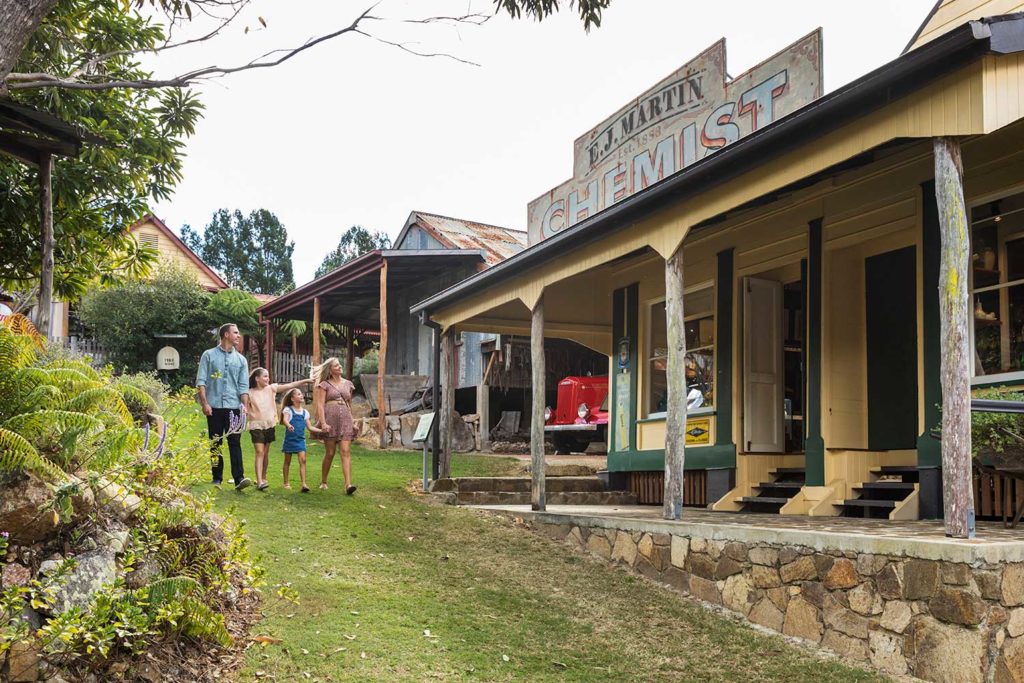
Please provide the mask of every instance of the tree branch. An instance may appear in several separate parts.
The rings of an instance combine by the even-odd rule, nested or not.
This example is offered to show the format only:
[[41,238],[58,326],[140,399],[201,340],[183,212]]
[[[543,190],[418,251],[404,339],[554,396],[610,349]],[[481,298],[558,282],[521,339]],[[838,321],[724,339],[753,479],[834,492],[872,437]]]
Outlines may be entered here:
[[[98,91],[121,88],[137,89],[182,88],[198,82],[249,70],[275,67],[320,44],[350,33],[361,35],[419,57],[444,57],[467,65],[480,66],[475,63],[448,53],[419,51],[408,43],[389,40],[365,31],[361,25],[373,21],[386,21],[370,13],[378,6],[373,4],[361,13],[348,25],[335,31],[308,40],[298,47],[270,51],[244,64],[231,67],[211,66],[201,68],[168,78],[132,79],[106,79],[90,76],[87,72],[114,58],[141,52],[158,53],[165,50],[206,41],[216,36],[237,17],[248,1],[212,0],[211,4],[235,7],[234,11],[215,28],[203,36],[177,43],[169,43],[151,50],[127,50],[108,53],[92,58],[66,77],[45,73],[10,73],[3,80],[9,91],[45,88]],[[488,15],[470,13],[462,16],[441,16],[398,20],[403,23],[426,24],[471,25],[478,26],[490,19]]]

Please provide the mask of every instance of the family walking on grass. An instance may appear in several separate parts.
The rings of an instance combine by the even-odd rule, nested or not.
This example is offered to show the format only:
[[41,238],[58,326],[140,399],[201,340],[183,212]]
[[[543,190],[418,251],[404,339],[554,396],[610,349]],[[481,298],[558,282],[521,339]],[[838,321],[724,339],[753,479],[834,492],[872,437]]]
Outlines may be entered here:
[[[342,376],[342,367],[337,358],[329,358],[322,364],[312,368],[311,378],[285,384],[271,383],[268,370],[257,367],[249,373],[247,359],[235,349],[241,337],[235,324],[225,324],[218,329],[219,345],[202,353],[196,380],[199,402],[206,417],[211,445],[212,481],[215,486],[222,485],[224,464],[220,445],[227,439],[233,485],[238,492],[252,485],[252,480],[245,476],[241,446],[241,431],[249,430],[255,454],[256,489],[263,491],[269,489],[268,472],[270,445],[276,441],[276,424],[283,424],[286,430],[283,442],[283,488],[290,489],[289,473],[292,457],[297,455],[302,493],[308,493],[305,433],[307,429],[324,442],[325,450],[319,488],[325,491],[334,456],[340,445],[342,466],[346,495],[353,495],[357,487],[352,485],[350,444],[354,434],[351,407],[354,384]],[[314,423],[300,387],[314,383]],[[275,399],[282,392],[283,398],[279,407]]]

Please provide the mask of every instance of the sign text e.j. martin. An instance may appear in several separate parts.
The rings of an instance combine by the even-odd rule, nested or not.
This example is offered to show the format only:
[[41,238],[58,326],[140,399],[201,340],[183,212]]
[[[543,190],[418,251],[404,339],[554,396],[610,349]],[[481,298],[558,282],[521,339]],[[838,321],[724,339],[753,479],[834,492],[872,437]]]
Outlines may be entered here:
[[724,38],[575,141],[573,178],[528,204],[529,240],[532,244],[549,237],[784,116],[807,104],[822,95],[820,28],[749,71],[731,80],[727,76]]

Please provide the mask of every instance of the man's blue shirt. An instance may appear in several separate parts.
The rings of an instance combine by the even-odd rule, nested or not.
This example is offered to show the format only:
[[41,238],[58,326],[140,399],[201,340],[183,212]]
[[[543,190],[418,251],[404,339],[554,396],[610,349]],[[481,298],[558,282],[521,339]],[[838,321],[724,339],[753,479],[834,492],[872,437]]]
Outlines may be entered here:
[[248,394],[248,364],[244,356],[233,349],[226,351],[219,346],[204,351],[200,361],[196,379],[196,387],[206,387],[206,397],[210,407],[217,408],[237,409],[240,405],[240,397],[244,394]]

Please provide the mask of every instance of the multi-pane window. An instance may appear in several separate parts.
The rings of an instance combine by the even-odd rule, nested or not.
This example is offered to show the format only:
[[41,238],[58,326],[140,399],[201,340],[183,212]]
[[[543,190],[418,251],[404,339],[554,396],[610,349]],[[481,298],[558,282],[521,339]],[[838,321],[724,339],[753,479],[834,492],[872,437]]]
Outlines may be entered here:
[[972,231],[972,299],[974,323],[974,375],[979,377],[1024,371],[1024,192],[977,206],[971,211]]
[[[714,402],[714,311],[713,288],[709,285],[684,294],[684,324],[687,352],[685,357],[688,404],[692,407],[712,407]],[[647,398],[648,415],[663,413],[667,410],[667,382],[666,369],[668,346],[665,301],[651,304],[649,311]]]

